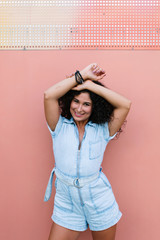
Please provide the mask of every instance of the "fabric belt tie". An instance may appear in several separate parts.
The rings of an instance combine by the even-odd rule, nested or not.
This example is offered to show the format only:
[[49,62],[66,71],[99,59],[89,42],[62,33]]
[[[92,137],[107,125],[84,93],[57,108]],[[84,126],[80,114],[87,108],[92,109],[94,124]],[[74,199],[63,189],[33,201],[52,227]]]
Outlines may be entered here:
[[98,173],[95,174],[89,177],[77,178],[78,177],[74,178],[73,178],[69,176],[65,175],[58,170],[58,169],[54,167],[51,172],[50,176],[46,190],[44,200],[45,202],[49,200],[51,196],[52,188],[53,179],[54,173],[55,172],[57,178],[59,179],[66,184],[70,186],[73,186],[79,188],[83,187],[84,185],[96,179],[97,177],[98,179],[99,173],[100,172],[102,171],[102,166],[100,169]]
[[45,202],[49,200],[51,195],[52,189],[53,178],[55,170],[55,167],[54,167],[51,172],[50,176],[46,190],[44,200]]

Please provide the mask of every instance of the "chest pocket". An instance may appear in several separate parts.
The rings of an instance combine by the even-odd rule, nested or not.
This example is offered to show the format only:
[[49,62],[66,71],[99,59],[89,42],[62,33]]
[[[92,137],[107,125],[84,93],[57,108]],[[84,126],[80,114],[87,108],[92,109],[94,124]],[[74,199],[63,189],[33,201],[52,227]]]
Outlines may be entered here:
[[101,156],[102,154],[102,141],[101,140],[94,143],[91,143],[90,141],[89,150],[89,158],[90,160],[94,160]]

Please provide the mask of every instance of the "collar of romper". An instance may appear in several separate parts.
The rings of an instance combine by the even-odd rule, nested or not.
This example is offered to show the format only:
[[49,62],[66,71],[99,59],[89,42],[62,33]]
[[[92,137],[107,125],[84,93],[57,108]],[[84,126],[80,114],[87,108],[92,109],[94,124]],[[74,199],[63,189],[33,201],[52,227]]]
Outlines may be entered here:
[[[75,124],[73,117],[69,118],[71,119],[64,118],[64,122],[68,124]],[[92,123],[90,120],[86,125],[88,125],[96,128],[96,123]]]

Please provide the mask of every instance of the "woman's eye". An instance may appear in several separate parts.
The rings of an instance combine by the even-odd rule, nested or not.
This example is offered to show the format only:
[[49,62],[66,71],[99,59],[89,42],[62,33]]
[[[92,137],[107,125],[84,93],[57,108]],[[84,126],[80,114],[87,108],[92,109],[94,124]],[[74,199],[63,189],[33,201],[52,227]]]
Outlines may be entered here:
[[90,104],[88,103],[84,103],[85,106],[90,106]]
[[76,99],[72,100],[77,103],[78,103],[78,100]]

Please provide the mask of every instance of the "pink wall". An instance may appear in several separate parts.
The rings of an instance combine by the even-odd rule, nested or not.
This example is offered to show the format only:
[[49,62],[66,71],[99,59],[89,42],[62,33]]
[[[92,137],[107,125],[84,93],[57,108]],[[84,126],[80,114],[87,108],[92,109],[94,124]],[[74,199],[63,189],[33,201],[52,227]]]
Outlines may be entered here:
[[[79,50],[65,51],[55,50],[53,51],[0,51],[0,87],[1,91],[0,98],[1,105],[0,132],[0,143],[1,167],[0,182],[1,186],[0,239],[11,240],[42,240],[47,239],[52,221],[50,218],[53,210],[53,193],[51,199],[48,203],[43,202],[44,195],[50,172],[54,164],[53,158],[51,137],[46,126],[43,107],[43,92],[57,81],[64,79],[66,74],[73,73],[76,69],[80,69],[95,61],[107,71],[107,76],[104,81],[108,87],[123,94],[132,100],[132,106],[126,127],[119,139],[111,142],[108,146],[103,164],[103,169],[112,184],[113,190],[123,216],[118,224],[116,240],[141,240],[160,239],[159,225],[160,221],[160,195],[159,188],[160,176],[159,172],[160,166],[159,128],[160,116],[160,83],[159,79],[160,73],[160,51],[114,51]],[[91,239],[90,231],[81,234],[80,239]]]

